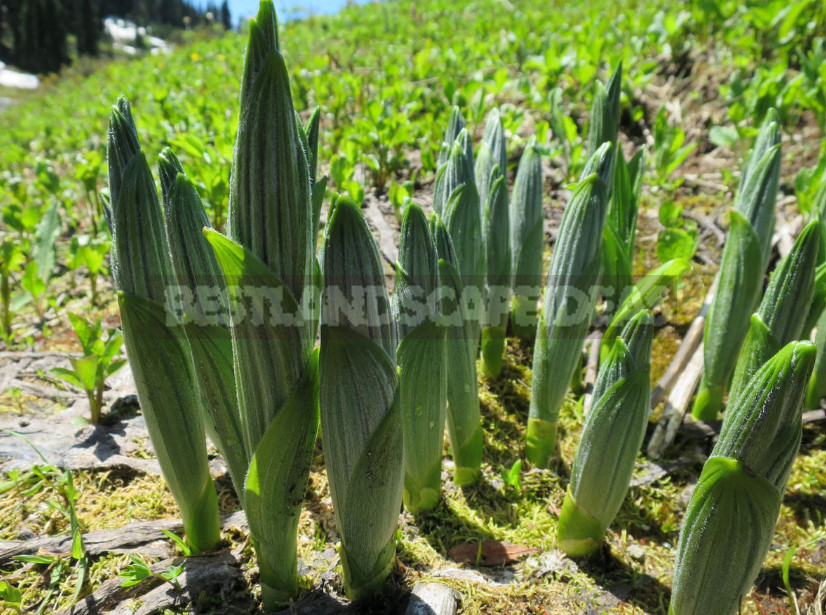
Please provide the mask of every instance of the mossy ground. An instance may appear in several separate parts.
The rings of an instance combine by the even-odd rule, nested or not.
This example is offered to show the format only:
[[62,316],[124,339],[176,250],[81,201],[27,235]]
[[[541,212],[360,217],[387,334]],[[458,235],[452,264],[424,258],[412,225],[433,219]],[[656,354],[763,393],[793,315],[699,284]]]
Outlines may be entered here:
[[[480,396],[485,443],[482,478],[477,486],[459,489],[450,480],[449,446],[445,445],[443,496],[435,511],[401,515],[397,565],[386,593],[363,610],[378,613],[393,612],[416,581],[437,578],[462,593],[461,613],[667,613],[675,546],[689,491],[697,477],[711,444],[680,438],[669,450],[665,462],[681,459],[678,468],[653,483],[631,488],[602,548],[590,560],[549,564],[548,558],[562,554],[555,550],[557,520],[583,423],[580,400],[571,394],[562,409],[558,434],[558,455],[550,470],[523,470],[520,489],[506,484],[500,474],[522,456],[530,394],[532,345],[509,337],[501,376],[493,381],[480,376]],[[743,605],[743,614],[790,612],[782,575],[783,559],[794,548],[789,581],[802,606],[811,602],[826,571],[826,498],[826,435],[821,424],[806,425],[800,454],[794,466],[772,546],[755,587]],[[120,527],[136,521],[177,517],[177,508],[161,478],[132,472],[114,471],[80,471],[72,474],[80,495],[76,508],[84,532]],[[330,582],[341,592],[341,565],[333,555],[337,542],[336,527],[320,443],[317,447],[299,528],[299,554],[304,564],[302,586],[308,591]],[[657,309],[658,325],[652,357],[652,381],[662,375],[701,304],[716,268],[696,262],[675,287],[668,291]],[[59,500],[48,487],[31,494],[20,486],[0,495],[0,540],[68,532],[68,520],[47,503]],[[64,565],[15,564],[4,568],[4,578],[21,590],[27,610],[44,606],[44,612],[56,611],[70,604],[77,580],[71,558],[63,557]],[[488,583],[443,577],[447,568],[477,568],[452,561],[448,554],[453,546],[493,539],[541,550],[511,566],[479,569]],[[246,533],[234,528],[224,533],[226,547],[243,548],[244,585],[234,589],[230,609],[225,597],[201,596],[197,606],[200,613],[257,612],[260,596],[253,552]],[[129,555],[110,554],[94,558],[81,596],[91,593],[104,581],[119,576],[129,564]],[[1,411],[18,414],[53,412],[60,406],[32,395],[6,390],[0,396]],[[656,267],[656,222],[641,214],[638,232],[637,275]],[[52,330],[43,349],[78,351],[65,322]],[[222,513],[238,509],[238,502],[228,477],[217,482]],[[86,315],[101,316],[109,326],[117,326],[117,314],[108,300]],[[68,304],[82,304],[83,292],[68,293]],[[188,613],[194,605],[183,604],[168,613]],[[708,207],[710,203],[696,200],[685,206]],[[152,455],[148,441],[138,454]]]
[[[443,497],[435,510],[413,516],[406,512],[401,515],[397,565],[386,593],[364,612],[391,612],[400,595],[417,581],[437,577],[462,593],[462,613],[667,613],[674,549],[688,490],[700,472],[703,444],[679,438],[667,457],[691,459],[678,470],[648,485],[632,488],[600,551],[592,559],[550,568],[542,556],[554,552],[557,520],[582,425],[581,408],[571,395],[561,412],[557,458],[551,469],[523,471],[520,489],[504,484],[499,473],[521,457],[530,390],[530,344],[509,338],[503,374],[495,381],[479,379],[486,447],[481,483],[459,490],[449,479],[449,461],[445,464]],[[804,605],[811,600],[826,572],[826,538],[824,489],[826,485],[826,438],[821,425],[806,426],[801,453],[795,464],[771,549],[755,588],[743,605],[743,613],[782,613],[788,611],[781,566],[789,549],[796,549],[790,572],[790,584]],[[81,471],[73,474],[80,496],[76,509],[84,531],[119,527],[134,521],[176,517],[177,508],[162,480],[148,475],[110,471]],[[305,567],[304,588],[318,587],[331,565],[336,585],[341,581],[340,563],[329,555],[336,546],[336,528],[320,445],[315,457],[299,528],[299,552]],[[47,504],[58,499],[48,487],[31,494],[17,487],[0,498],[0,539],[67,532],[69,522]],[[16,564],[4,569],[4,577],[21,589],[27,609],[41,604],[52,586],[45,613],[69,605],[77,579],[69,558],[65,566]],[[480,570],[495,582],[482,583],[441,576],[446,568],[476,568],[451,561],[447,554],[452,547],[489,538],[540,549],[541,553],[525,557],[516,565]],[[255,559],[245,533],[232,529],[223,535],[228,547],[244,546],[245,587],[236,589],[235,612],[257,612]],[[94,558],[82,596],[124,571],[129,556],[112,554]],[[704,272],[694,272],[667,298],[660,311],[678,310],[676,304]],[[228,479],[218,481],[219,497],[224,513],[239,506]],[[197,605],[201,613],[225,613],[226,604],[206,595]],[[673,353],[673,342],[667,336],[659,341],[664,357]],[[192,605],[184,604],[169,613],[188,613]]]

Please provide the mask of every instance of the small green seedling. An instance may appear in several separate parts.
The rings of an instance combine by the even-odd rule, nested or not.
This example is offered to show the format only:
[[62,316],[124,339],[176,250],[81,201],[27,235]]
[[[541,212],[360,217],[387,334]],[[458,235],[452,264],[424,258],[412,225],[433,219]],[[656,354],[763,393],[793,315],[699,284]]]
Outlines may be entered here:
[[0,604],[10,609],[16,613],[22,613],[22,594],[17,588],[5,581],[0,581]]
[[[70,604],[74,605],[78,600],[88,574],[91,562],[85,546],[81,527],[75,506],[80,494],[74,483],[72,473],[67,469],[62,472],[50,463],[34,444],[24,435],[9,430],[5,432],[19,438],[29,444],[43,461],[43,465],[34,465],[26,474],[16,471],[8,473],[10,480],[0,484],[0,494],[19,488],[24,497],[38,492],[45,487],[50,489],[59,498],[46,500],[46,505],[61,514],[69,521],[72,540],[71,560],[75,560],[76,585]],[[38,612],[43,612],[51,597],[59,584],[63,569],[69,560],[47,555],[17,556],[17,561],[51,565],[56,563],[47,593],[41,602]]]
[[657,256],[661,263],[665,263],[674,259],[683,259],[690,262],[699,246],[699,233],[693,220],[686,221],[682,215],[682,206],[677,204],[672,199],[661,204],[659,211],[659,219],[664,229],[658,233],[657,242]]
[[517,459],[513,464],[510,469],[506,469],[504,466],[500,466],[500,475],[506,486],[513,487],[518,491],[522,490],[521,474],[522,468],[522,459]]
[[2,333],[7,345],[11,337],[11,321],[14,310],[11,292],[13,274],[25,263],[25,257],[19,243],[15,242],[10,236],[6,236],[0,244],[0,319],[2,319]]
[[[686,159],[695,148],[696,144],[684,145],[686,136],[685,132],[679,125],[669,125],[665,107],[661,107],[658,112],[653,127],[654,149],[653,160],[657,183],[666,184],[673,173]],[[675,188],[679,186],[684,180],[680,179],[668,186]]]
[[90,323],[80,316],[70,312],[69,316],[76,334],[82,346],[83,354],[82,358],[69,358],[73,369],[53,368],[50,373],[67,382],[84,390],[89,401],[91,412],[91,423],[95,424],[99,421],[103,403],[103,394],[106,378],[118,371],[127,362],[123,359],[115,360],[115,356],[119,353],[122,343],[122,336],[117,330],[111,329],[107,331],[107,337],[103,340],[101,320],[97,319]]
[[97,305],[99,296],[98,281],[98,275],[104,270],[105,257],[110,251],[111,242],[102,236],[96,238],[89,235],[76,235],[72,240],[69,258],[67,264],[70,269],[78,269],[83,265],[89,270],[90,299],[93,306]]
[[44,302],[47,286],[39,272],[39,268],[37,262],[33,260],[28,262],[20,281],[21,286],[28,294],[35,307],[38,317],[42,320],[45,315],[45,309]]
[[160,531],[173,541],[181,554],[186,557],[190,556],[192,552],[191,548],[183,539],[172,532],[164,529]]
[[131,562],[123,572],[119,575],[123,580],[120,587],[130,587],[136,585],[149,578],[155,578],[168,583],[179,592],[181,588],[178,578],[182,572],[184,567],[184,563],[177,565],[171,565],[167,571],[158,573],[154,572],[146,562],[138,554],[130,554]]

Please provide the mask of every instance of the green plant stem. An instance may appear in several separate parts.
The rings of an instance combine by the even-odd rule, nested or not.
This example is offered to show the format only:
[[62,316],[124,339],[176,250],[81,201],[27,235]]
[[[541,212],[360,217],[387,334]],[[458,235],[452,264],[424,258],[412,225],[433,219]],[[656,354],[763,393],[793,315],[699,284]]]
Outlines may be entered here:
[[0,279],[0,298],[2,301],[2,324],[6,337],[11,336],[11,320],[10,297],[10,291],[9,276],[4,273]]

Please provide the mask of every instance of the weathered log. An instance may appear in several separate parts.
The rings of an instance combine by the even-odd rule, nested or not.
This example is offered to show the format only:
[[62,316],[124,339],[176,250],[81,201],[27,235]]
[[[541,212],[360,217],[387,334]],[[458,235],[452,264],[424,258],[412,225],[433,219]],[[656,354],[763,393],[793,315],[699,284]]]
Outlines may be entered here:
[[647,448],[648,456],[652,458],[660,458],[664,451],[673,441],[682,424],[695,390],[699,383],[703,366],[703,346],[701,342],[696,348],[689,361],[667,399],[664,412],[653,433]]
[[[161,529],[180,534],[183,528],[180,519],[162,519],[154,521],[136,522],[119,528],[90,532],[83,535],[87,553],[92,556],[115,552],[120,553],[135,551],[148,544],[164,538]],[[41,552],[60,554],[71,554],[72,538],[68,536],[40,536],[27,541],[0,541],[0,566],[8,564],[14,556],[35,554]],[[241,510],[222,517],[222,528],[235,527],[244,530],[248,528],[245,513]]]
[[72,607],[63,611],[60,615],[92,615],[103,612],[121,615],[148,615],[160,612],[164,609],[194,600],[203,592],[217,594],[241,579],[242,573],[239,564],[239,551],[225,551],[186,558],[169,558],[149,567],[154,573],[159,574],[168,571],[171,565],[185,562],[183,571],[177,579],[180,590],[156,578],[150,578],[135,586],[128,588],[121,587],[122,579],[118,577],[105,582],[93,593],[80,601]]
[[593,390],[598,371],[600,354],[601,343],[603,338],[603,332],[597,329],[590,337],[590,346],[584,380],[585,392],[583,402],[583,414],[587,414],[593,401]]
[[701,342],[707,313],[717,288],[718,278],[716,277],[707,293],[699,314],[692,322],[678,350],[675,354],[669,366],[652,392],[651,399],[652,408],[656,407],[670,392],[675,386],[678,380],[684,376],[686,366],[693,356],[698,344]]

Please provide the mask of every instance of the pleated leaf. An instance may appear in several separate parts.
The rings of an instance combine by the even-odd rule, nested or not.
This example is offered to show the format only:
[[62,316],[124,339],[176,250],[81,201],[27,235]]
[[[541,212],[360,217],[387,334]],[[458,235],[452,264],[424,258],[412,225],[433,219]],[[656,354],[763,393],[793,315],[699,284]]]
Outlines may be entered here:
[[613,183],[613,166],[614,146],[607,142],[602,144],[591,157],[587,160],[580,177],[580,183],[595,173],[606,187],[606,200],[608,197],[608,187]]
[[447,371],[448,383],[447,388],[448,404],[447,423],[454,463],[454,483],[460,487],[475,483],[479,479],[483,448],[483,437],[479,401],[476,363],[478,328],[468,315],[468,310],[462,299],[464,287],[456,268],[442,258],[439,263],[443,294],[443,311],[446,316],[447,355],[449,359]]
[[116,105],[111,108],[107,138],[108,142],[107,152],[110,196],[110,204],[116,209],[120,195],[122,179],[130,162],[141,150],[136,129],[128,101],[124,96],[120,96]]
[[733,400],[725,415],[718,442],[712,452],[712,457],[717,456],[737,459],[749,471],[765,478],[781,492],[784,488],[800,444],[802,425],[801,407],[814,364],[816,351],[814,345],[809,342],[790,342],[779,351],[750,378],[741,395]]
[[127,355],[151,441],[165,480],[181,511],[186,539],[196,552],[212,549],[220,537],[217,496],[210,474],[207,459],[202,413],[186,338],[178,326],[168,327],[167,313],[162,304],[120,291],[118,297]]
[[220,538],[216,493],[210,477],[206,455],[203,410],[195,381],[188,342],[173,313],[166,309],[167,292],[174,281],[161,208],[153,177],[140,147],[128,102],[122,96],[110,115],[109,142],[110,188],[113,197],[111,216],[113,236],[112,269],[118,294],[124,339],[140,402],[164,477],[181,511],[187,541],[198,551],[211,549]]
[[397,272],[392,302],[394,316],[399,328],[399,337],[403,338],[419,325],[426,321],[434,322],[439,319],[439,282],[438,255],[425,214],[417,204],[411,203],[405,211],[402,223]]
[[[313,257],[315,244],[312,240],[313,216],[310,169],[305,148],[302,143],[302,128],[296,123],[287,71],[281,54],[274,48],[263,58],[252,60],[263,43],[258,38],[270,40],[264,33],[269,28],[252,28],[243,86],[241,111],[230,180],[229,237],[249,250],[273,272],[289,289],[298,302],[302,302],[305,288],[310,288],[314,269]],[[247,73],[255,72],[254,78],[247,84]]]
[[613,179],[613,184],[603,236],[603,284],[606,296],[618,306],[628,288],[632,285],[632,269],[635,233],[641,187],[642,171],[644,167],[644,150],[639,150],[628,165],[625,160],[622,150],[617,150]]
[[240,417],[246,450],[250,452],[256,450],[261,440],[283,405],[301,380],[310,354],[312,341],[305,336],[306,326],[296,301],[289,290],[271,270],[248,250],[212,229],[204,229],[204,235],[211,245],[225,275],[229,291],[233,348]]
[[445,427],[447,400],[447,366],[444,328],[441,323],[438,258],[426,216],[418,205],[411,203],[405,211],[402,223],[400,246],[392,304],[394,314],[399,327],[400,341],[397,356],[400,372],[400,398],[405,452],[405,479],[404,504],[411,512],[432,509],[438,501],[440,490],[443,437]]
[[[614,519],[622,504],[633,474],[635,462],[644,437],[650,408],[650,354],[654,331],[652,315],[647,311],[641,311],[626,327],[622,334],[614,343],[610,357],[601,365],[594,389],[593,406],[587,416],[579,446],[572,467],[568,494],[576,505],[567,507],[572,512],[560,516],[559,541],[562,548],[571,555],[582,555],[598,547],[604,532]],[[593,533],[595,520],[601,529],[600,533]]]
[[733,459],[713,456],[705,465],[686,511],[678,545],[669,615],[733,615],[739,611],[742,599],[749,590],[758,573],[770,545],[781,502],[780,493],[764,478],[752,475]]
[[620,100],[622,80],[622,65],[621,61],[605,86],[597,81],[597,91],[592,104],[587,146],[587,154],[589,158],[606,142],[611,143],[613,152],[617,142],[620,114]]
[[457,259],[450,236],[442,220],[436,214],[431,220],[431,230],[440,260],[439,267],[441,288],[443,300],[442,305],[443,323],[446,330],[447,355],[450,359],[447,368],[448,387],[447,391],[448,399],[447,425],[455,465],[453,482],[460,487],[474,483],[479,477],[483,448],[483,438],[479,403],[476,365],[477,331],[476,325],[468,315],[468,303],[463,300],[465,289],[457,268]]
[[257,16],[248,22],[249,34],[240,91],[241,101],[241,108],[245,106],[256,78],[267,61],[272,51],[280,48],[278,30],[277,17],[272,0],[260,0]]
[[732,374],[749,325],[748,315],[754,311],[762,289],[763,263],[760,241],[751,224],[736,210],[732,210],[729,234],[723,251],[717,292],[709,308],[704,329],[704,371],[701,384],[692,412],[696,419],[714,420],[722,407],[723,394]]
[[[394,564],[395,536],[403,489],[403,445],[394,338],[390,331],[391,321],[381,265],[372,236],[358,208],[348,199],[340,199],[334,204],[326,232],[324,254],[324,289],[321,321],[320,388],[321,419],[324,436],[324,451],[333,502],[342,541],[342,560],[348,597],[358,599],[379,590]],[[341,318],[330,294],[343,292],[355,297],[357,286],[373,289],[364,302],[359,317],[352,313]]]
[[458,271],[461,276],[463,288],[468,297],[468,307],[466,315],[474,325],[473,336],[478,342],[479,332],[484,314],[482,302],[485,283],[485,243],[479,239],[483,237],[483,229],[479,206],[479,198],[474,184],[470,183],[458,187],[451,195],[445,207],[443,217],[445,225],[451,237],[458,263]]
[[139,151],[126,166],[121,182],[118,200],[113,212],[113,248],[118,264],[117,288],[129,294],[149,299],[161,303],[165,302],[166,286],[173,281],[160,204],[151,172],[143,153]]
[[435,322],[424,322],[405,336],[399,346],[397,358],[400,369],[400,399],[405,455],[404,501],[406,508],[412,512],[433,509],[438,502],[441,486],[442,452],[448,399],[446,341],[444,329]]
[[[447,162],[454,142],[462,131],[466,128],[466,123],[459,107],[454,105],[451,109],[448,124],[440,150],[438,160],[438,166],[441,166]],[[466,157],[473,160],[472,149],[466,152]],[[471,144],[469,139],[466,144]]]
[[390,357],[394,356],[397,344],[397,334],[384,282],[384,274],[378,250],[362,213],[351,199],[341,196],[332,204],[323,249],[323,259],[324,287],[321,310],[321,322],[331,326],[339,326],[354,330],[381,346]]
[[[484,222],[486,257],[486,300],[487,312],[483,317],[483,328],[481,341],[482,372],[489,378],[497,378],[500,374],[505,344],[505,336],[510,305],[511,287],[511,262],[508,201],[506,178],[499,174],[492,183],[484,212]],[[493,169],[496,175],[498,166]]]
[[494,108],[488,115],[483,136],[475,166],[475,176],[479,193],[483,200],[483,210],[487,211],[490,206],[489,196],[493,184],[499,176],[505,176],[507,172],[507,158],[505,134],[498,109]]
[[510,206],[511,236],[511,249],[514,298],[510,321],[514,331],[519,337],[532,338],[536,332],[536,308],[540,294],[543,259],[544,221],[542,206],[543,182],[541,163],[541,155],[535,137],[532,137],[524,151],[518,167]]
[[300,381],[269,426],[252,457],[244,488],[244,505],[251,532],[256,539],[264,602],[268,604],[284,604],[297,591],[297,530],[304,493],[306,489],[319,424],[318,385],[318,353],[314,351]]
[[320,123],[320,107],[317,105],[304,128],[304,134],[306,138],[307,146],[308,160],[310,172],[310,178],[311,184],[315,184],[317,177],[318,155],[318,146]]
[[469,136],[466,130],[462,130],[451,146],[447,161],[438,170],[434,186],[433,205],[434,212],[442,216],[451,196],[459,186],[467,184],[473,185],[476,192],[474,168],[472,154],[467,153],[464,144],[469,142]]
[[749,221],[760,241],[762,258],[764,271],[770,255],[770,247],[775,221],[775,205],[779,182],[781,160],[779,119],[775,110],[771,108],[767,114],[749,158],[744,165],[734,207],[739,212]]
[[601,266],[601,239],[607,205],[607,197],[604,184],[595,174],[580,182],[564,213],[556,245],[553,252],[545,293],[544,305],[538,328],[533,360],[533,382],[527,434],[526,454],[532,464],[545,468],[555,448],[556,422],[591,321],[599,283]]
[[821,245],[821,222],[813,220],[804,229],[798,237],[791,251],[778,265],[773,273],[759,308],[756,322],[754,316],[738,358],[730,391],[729,400],[736,399],[742,392],[748,380],[765,362],[787,343],[801,338],[808,307],[812,303],[812,298],[818,253]]
[[819,318],[816,322],[817,330],[815,341],[817,348],[817,357],[807,396],[806,403],[807,407],[811,409],[819,409],[821,400],[826,394],[826,310],[822,310]]
[[190,345],[196,380],[207,419],[207,430],[226,460],[234,484],[243,501],[243,485],[249,462],[249,454],[245,446],[237,399],[229,318],[230,310],[228,292],[224,276],[214,252],[201,230],[210,224],[195,187],[188,178],[178,172],[170,187],[168,179],[180,164],[171,152],[163,154],[160,162],[166,219],[166,230],[176,282],[184,301],[180,308],[184,330]]

